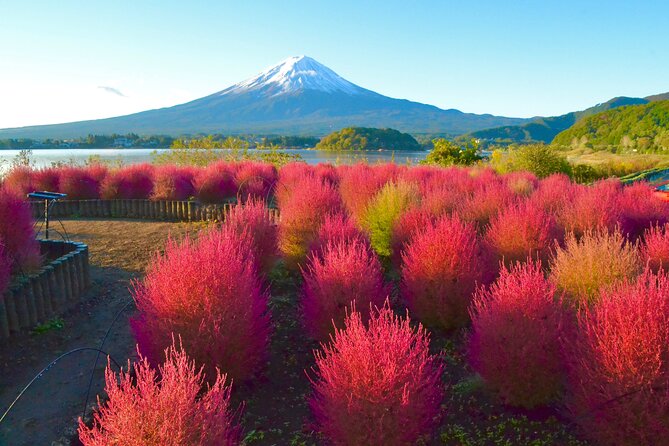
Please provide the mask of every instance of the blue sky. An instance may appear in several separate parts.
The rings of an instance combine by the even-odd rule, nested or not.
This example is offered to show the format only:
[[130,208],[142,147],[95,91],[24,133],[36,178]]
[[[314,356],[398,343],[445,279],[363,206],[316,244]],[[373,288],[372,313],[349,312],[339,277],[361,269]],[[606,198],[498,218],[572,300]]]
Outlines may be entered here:
[[525,117],[555,115],[582,109],[618,95],[642,96],[669,91],[669,2],[659,1],[415,1],[189,1],[30,1],[0,0],[0,128],[112,116],[176,104],[216,92],[292,55],[309,55],[354,83],[386,95],[469,112]]

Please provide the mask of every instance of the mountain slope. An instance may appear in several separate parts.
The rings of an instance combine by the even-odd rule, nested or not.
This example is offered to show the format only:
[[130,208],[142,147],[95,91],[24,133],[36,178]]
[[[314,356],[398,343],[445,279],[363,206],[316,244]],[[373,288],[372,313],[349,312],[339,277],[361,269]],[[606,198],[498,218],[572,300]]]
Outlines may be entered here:
[[496,126],[523,124],[526,119],[470,114],[453,109],[445,110],[429,105],[387,97],[358,86],[344,79],[328,68],[306,56],[289,58],[254,77],[211,95],[181,105],[112,118],[63,124],[17,128],[0,130],[0,138],[63,138],[84,136],[90,133],[99,134],[124,133],[180,135],[198,133],[217,133],[238,134],[243,133],[323,135],[346,126],[373,127],[391,127],[405,132],[459,134]]
[[628,105],[645,104],[649,102],[650,98],[641,98],[617,97],[608,101],[582,111],[568,113],[564,115],[553,117],[542,117],[533,119],[530,123],[512,126],[506,126],[476,131],[466,136],[484,140],[490,142],[506,144],[516,143],[551,142],[557,134],[569,128],[582,118],[607,110]]
[[651,102],[647,104],[621,107],[588,116],[578,122],[571,128],[562,132],[555,137],[553,144],[564,146],[580,147],[585,146],[600,150],[612,148],[627,150],[646,151],[669,150],[669,100]]

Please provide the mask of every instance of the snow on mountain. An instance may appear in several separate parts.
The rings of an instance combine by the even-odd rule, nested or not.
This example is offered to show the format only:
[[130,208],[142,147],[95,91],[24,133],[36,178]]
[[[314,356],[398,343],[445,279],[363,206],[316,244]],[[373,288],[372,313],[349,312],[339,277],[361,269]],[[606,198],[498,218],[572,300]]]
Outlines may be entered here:
[[251,91],[262,91],[271,97],[303,90],[313,90],[330,93],[339,92],[351,95],[355,95],[368,91],[346,80],[327,67],[307,56],[295,56],[286,59],[278,64],[267,69],[258,75],[234,85],[222,91],[220,95],[247,93]]

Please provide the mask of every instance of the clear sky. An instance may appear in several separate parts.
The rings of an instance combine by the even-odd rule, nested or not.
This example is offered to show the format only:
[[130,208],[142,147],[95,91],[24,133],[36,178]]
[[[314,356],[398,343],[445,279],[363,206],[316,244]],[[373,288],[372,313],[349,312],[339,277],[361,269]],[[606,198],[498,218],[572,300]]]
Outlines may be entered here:
[[385,95],[471,112],[523,117],[556,115],[589,107],[618,95],[643,96],[669,91],[669,1],[536,0],[400,1],[390,0],[290,1],[125,1],[36,1],[0,0],[0,128],[115,116],[148,109],[174,105],[219,91],[291,56],[305,53],[352,82]]

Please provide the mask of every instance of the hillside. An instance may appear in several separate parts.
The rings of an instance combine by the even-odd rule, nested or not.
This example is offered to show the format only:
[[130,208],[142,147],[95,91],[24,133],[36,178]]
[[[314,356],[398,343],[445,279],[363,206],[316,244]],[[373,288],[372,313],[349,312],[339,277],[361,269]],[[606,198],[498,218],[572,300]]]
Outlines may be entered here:
[[0,130],[0,139],[15,138],[74,138],[92,134],[135,133],[139,135],[161,134],[170,136],[218,133],[230,135],[243,134],[321,136],[345,127],[392,127],[404,132],[457,135],[486,128],[526,123],[527,119],[465,113],[455,109],[443,109],[430,105],[385,96],[354,84],[315,60],[304,55],[289,58],[251,78],[213,94],[184,104],[112,118],[61,124],[25,127]]
[[332,133],[324,137],[315,147],[315,149],[322,150],[338,151],[361,150],[421,150],[421,146],[411,135],[392,129],[362,128],[360,127],[349,127]]
[[522,125],[506,126],[472,132],[466,137],[480,139],[488,143],[501,144],[551,142],[557,134],[569,128],[582,118],[604,111],[627,105],[645,104],[649,102],[650,98],[617,97],[608,101],[578,112],[571,112],[560,116],[535,118],[530,122]]
[[557,135],[552,144],[567,147],[588,147],[598,150],[604,150],[608,149],[625,151],[650,152],[669,150],[669,100],[664,100],[641,105],[626,106],[609,110],[586,117],[579,121],[573,126]]

